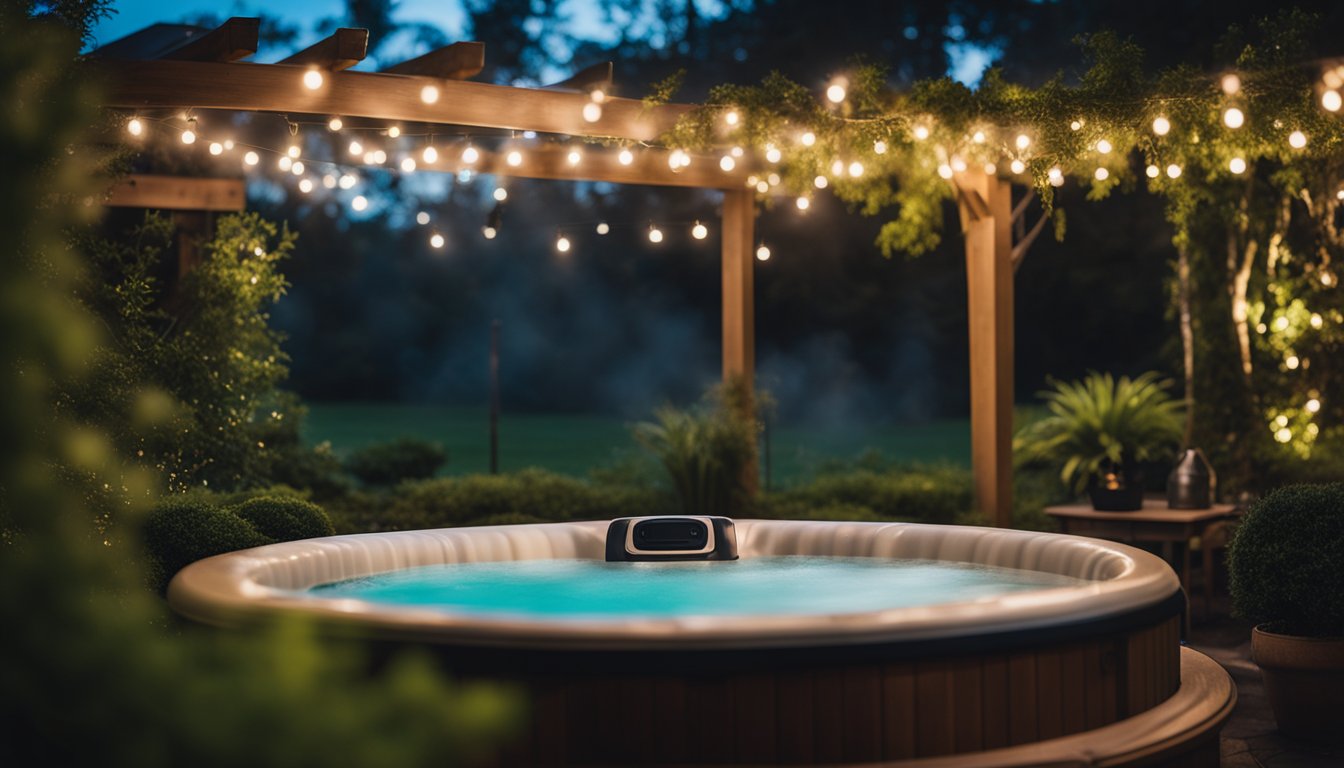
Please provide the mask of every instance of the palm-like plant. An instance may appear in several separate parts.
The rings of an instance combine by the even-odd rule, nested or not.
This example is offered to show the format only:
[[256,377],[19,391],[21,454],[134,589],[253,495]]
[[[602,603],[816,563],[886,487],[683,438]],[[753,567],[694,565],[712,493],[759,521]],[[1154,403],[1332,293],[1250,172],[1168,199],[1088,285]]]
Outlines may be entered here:
[[1020,463],[1040,461],[1061,464],[1060,479],[1076,493],[1080,493],[1105,470],[1160,457],[1162,453],[1179,445],[1181,439],[1183,408],[1181,401],[1172,398],[1169,392],[1172,383],[1155,372],[1147,372],[1133,379],[1092,372],[1078,382],[1051,381],[1052,389],[1038,393],[1046,402],[1050,415],[1024,428],[1014,440],[1014,450]]
[[688,410],[666,407],[656,410],[654,421],[634,425],[634,437],[646,448],[656,455],[666,470],[685,515],[726,515],[740,510],[747,496],[745,474],[754,454],[758,427],[755,419],[744,417],[734,398],[737,394],[731,387],[714,391],[702,407]]

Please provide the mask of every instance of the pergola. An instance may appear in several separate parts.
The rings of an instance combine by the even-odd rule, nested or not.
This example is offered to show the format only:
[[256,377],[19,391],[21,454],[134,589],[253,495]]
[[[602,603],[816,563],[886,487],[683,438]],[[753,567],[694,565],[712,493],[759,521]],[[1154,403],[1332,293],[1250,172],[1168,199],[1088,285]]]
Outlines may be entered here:
[[[345,117],[483,131],[519,131],[617,142],[654,144],[695,106],[682,104],[645,105],[641,100],[605,97],[598,115],[584,114],[593,90],[610,91],[611,64],[592,67],[553,87],[525,88],[469,81],[484,68],[484,44],[458,42],[375,72],[348,71],[367,54],[368,30],[345,28],[275,64],[242,62],[258,50],[258,18],[232,18],[214,30],[157,24],[94,51],[109,85],[105,106],[133,110],[221,110]],[[1014,207],[1010,182],[976,168],[954,176],[965,244],[968,276],[972,457],[977,509],[998,526],[1011,525],[1011,445],[1013,393],[1013,270],[1041,228],[1044,218],[1028,232],[1021,226],[1030,193]],[[725,172],[713,158],[703,157],[674,171],[664,150],[638,152],[627,165],[613,152],[590,152],[579,166],[566,161],[567,148],[557,145],[530,149],[520,164],[506,164],[504,156],[482,148],[477,162],[442,156],[434,170],[501,173],[517,177],[697,188],[721,191],[722,372],[725,380],[740,380],[751,386],[754,374],[754,266],[755,190],[747,185],[754,163],[749,157]],[[199,211],[241,208],[241,181],[134,177],[113,190],[108,204]],[[312,69],[323,73],[319,88],[304,84],[304,75]]]

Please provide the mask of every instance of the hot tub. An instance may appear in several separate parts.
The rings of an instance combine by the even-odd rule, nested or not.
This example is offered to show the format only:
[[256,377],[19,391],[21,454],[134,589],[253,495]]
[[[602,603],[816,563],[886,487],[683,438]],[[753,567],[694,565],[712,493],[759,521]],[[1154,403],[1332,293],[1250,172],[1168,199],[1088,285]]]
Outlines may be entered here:
[[[908,524],[736,520],[737,552],[743,560],[803,555],[945,561],[1070,577],[1064,583],[998,597],[843,613],[589,617],[473,612],[392,605],[348,598],[322,599],[310,587],[438,564],[545,559],[603,560],[608,522],[523,525],[355,535],[277,544],[206,559],[180,571],[169,588],[169,602],[179,613],[202,622],[235,627],[286,611],[312,616],[331,632],[357,633],[379,648],[411,644],[434,646],[449,669],[464,677],[509,680],[531,693],[531,730],[505,759],[517,763],[688,763],[851,762],[1019,754],[1018,765],[1045,759],[1040,744],[1074,745],[1086,755],[1085,740],[1148,716],[1154,728],[1170,728],[1182,678],[1182,665],[1201,665],[1178,643],[1185,600],[1174,572],[1156,556],[1119,544],[1062,535],[996,529]],[[1187,744],[1206,748],[1235,696],[1203,665],[1215,689]],[[1193,704],[1178,704],[1188,721]],[[706,570],[732,564],[701,563]],[[1121,734],[1116,743],[1139,743]]]

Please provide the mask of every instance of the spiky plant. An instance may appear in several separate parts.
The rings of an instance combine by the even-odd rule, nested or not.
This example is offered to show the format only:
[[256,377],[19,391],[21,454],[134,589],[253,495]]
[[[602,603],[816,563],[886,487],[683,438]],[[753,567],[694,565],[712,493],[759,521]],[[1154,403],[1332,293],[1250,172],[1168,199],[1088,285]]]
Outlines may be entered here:
[[1038,394],[1045,402],[1050,414],[1020,431],[1014,441],[1014,450],[1019,463],[1043,462],[1061,465],[1060,480],[1078,494],[1105,468],[1151,460],[1177,447],[1181,441],[1183,405],[1169,394],[1172,382],[1151,371],[1132,379],[1091,372],[1079,382],[1050,381],[1052,388]]
[[700,407],[686,410],[666,406],[655,411],[655,421],[636,424],[633,431],[637,441],[656,456],[664,466],[684,515],[726,515],[741,511],[748,497],[745,474],[754,454],[758,428],[756,419],[743,416],[743,401],[734,387],[724,386],[715,389]]

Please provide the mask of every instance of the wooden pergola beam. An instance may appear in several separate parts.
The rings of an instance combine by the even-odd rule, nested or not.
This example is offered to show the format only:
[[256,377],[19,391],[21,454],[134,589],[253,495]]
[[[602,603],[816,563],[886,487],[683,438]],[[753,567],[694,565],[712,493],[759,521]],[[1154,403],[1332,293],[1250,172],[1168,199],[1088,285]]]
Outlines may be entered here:
[[567,79],[544,87],[551,90],[570,91],[585,93],[591,93],[596,87],[608,92],[614,79],[614,66],[612,62],[604,62],[584,68]]
[[369,33],[368,29],[350,28],[339,28],[331,35],[279,62],[284,64],[312,66],[331,71],[339,71],[354,66],[366,57]]
[[[754,394],[755,341],[754,336],[754,277],[755,199],[753,190],[740,188],[724,193],[721,222],[722,356],[722,374],[724,383],[737,383],[744,387],[747,400],[743,405],[749,418],[754,417],[754,406],[751,400]],[[744,474],[743,481],[749,493],[755,495],[758,483],[758,472],[754,450]]]
[[207,178],[138,174],[132,174],[115,184],[108,192],[104,206],[169,210],[204,211],[243,211],[245,206],[245,187],[243,179],[227,178]]
[[383,73],[413,76],[422,76],[454,80],[466,80],[480,73],[484,67],[484,44],[479,42],[456,42],[420,56],[383,69]]
[[196,38],[182,46],[164,55],[162,60],[208,62],[232,62],[255,54],[258,48],[259,36],[259,19],[254,17],[232,17],[219,27]]
[[[104,106],[129,109],[190,108],[268,112],[325,114],[438,124],[645,141],[657,140],[694,107],[676,104],[647,107],[638,99],[609,98],[603,103],[601,117],[590,123],[583,118],[583,107],[591,101],[586,94],[395,74],[348,71],[331,73],[318,90],[307,89],[295,67],[260,64],[181,61],[106,61],[98,62],[109,84]],[[427,85],[437,89],[438,99],[428,104],[421,96]]]

